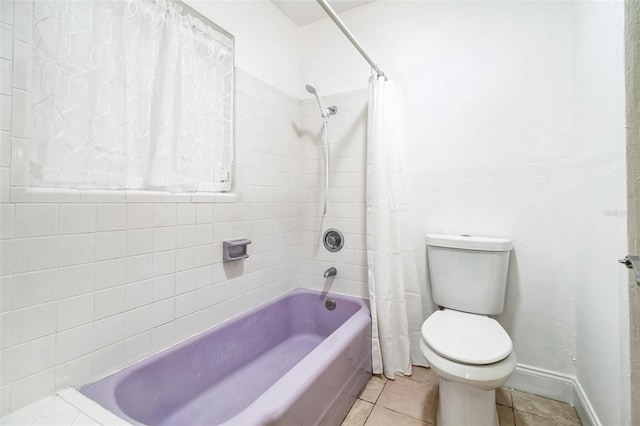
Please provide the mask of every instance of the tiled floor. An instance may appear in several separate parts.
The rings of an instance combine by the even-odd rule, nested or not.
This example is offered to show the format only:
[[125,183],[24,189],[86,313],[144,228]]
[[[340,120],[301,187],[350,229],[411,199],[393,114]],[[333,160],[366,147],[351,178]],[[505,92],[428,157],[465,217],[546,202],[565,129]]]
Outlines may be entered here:
[[[341,425],[345,426],[365,425],[370,426],[420,426],[435,425],[438,401],[438,391],[439,379],[430,369],[414,366],[412,376],[401,376],[392,381],[380,376],[373,376]],[[580,421],[574,408],[570,405],[538,396],[506,388],[501,388],[496,391],[496,405],[501,426],[550,426],[554,425],[581,426]]]

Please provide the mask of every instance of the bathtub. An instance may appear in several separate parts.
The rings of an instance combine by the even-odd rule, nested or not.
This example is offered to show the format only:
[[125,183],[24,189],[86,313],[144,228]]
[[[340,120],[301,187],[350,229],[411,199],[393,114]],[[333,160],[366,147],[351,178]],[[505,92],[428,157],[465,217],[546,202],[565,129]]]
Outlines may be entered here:
[[[340,424],[371,375],[370,314],[367,300],[298,289],[251,311],[82,388],[80,392],[130,423],[136,425],[287,425]],[[325,303],[329,297],[336,300],[335,310],[326,309]]]

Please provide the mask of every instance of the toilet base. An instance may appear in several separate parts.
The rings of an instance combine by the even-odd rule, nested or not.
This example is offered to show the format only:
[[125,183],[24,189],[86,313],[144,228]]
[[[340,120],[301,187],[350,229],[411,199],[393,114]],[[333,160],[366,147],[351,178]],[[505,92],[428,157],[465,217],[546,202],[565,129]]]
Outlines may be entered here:
[[499,426],[495,402],[495,390],[485,390],[477,388],[461,383],[449,381],[440,378],[439,393],[439,403],[437,417],[437,426]]

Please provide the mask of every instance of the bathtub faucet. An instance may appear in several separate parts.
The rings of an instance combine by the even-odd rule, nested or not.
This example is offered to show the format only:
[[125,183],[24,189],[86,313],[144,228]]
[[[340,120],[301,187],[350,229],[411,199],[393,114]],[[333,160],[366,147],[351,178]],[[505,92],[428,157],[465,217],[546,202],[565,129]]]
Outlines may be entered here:
[[331,267],[325,271],[323,276],[326,278],[334,276],[336,276],[337,272],[336,268],[335,267]]

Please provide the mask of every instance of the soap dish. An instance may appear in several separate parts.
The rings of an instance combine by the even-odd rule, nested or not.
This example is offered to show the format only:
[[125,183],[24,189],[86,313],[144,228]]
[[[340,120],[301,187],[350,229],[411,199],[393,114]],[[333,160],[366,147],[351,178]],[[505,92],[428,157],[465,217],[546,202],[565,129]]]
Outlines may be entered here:
[[247,239],[239,239],[235,240],[228,240],[223,242],[223,261],[226,262],[239,260],[244,259],[249,257],[247,252],[247,248],[248,244],[251,244],[251,240]]

